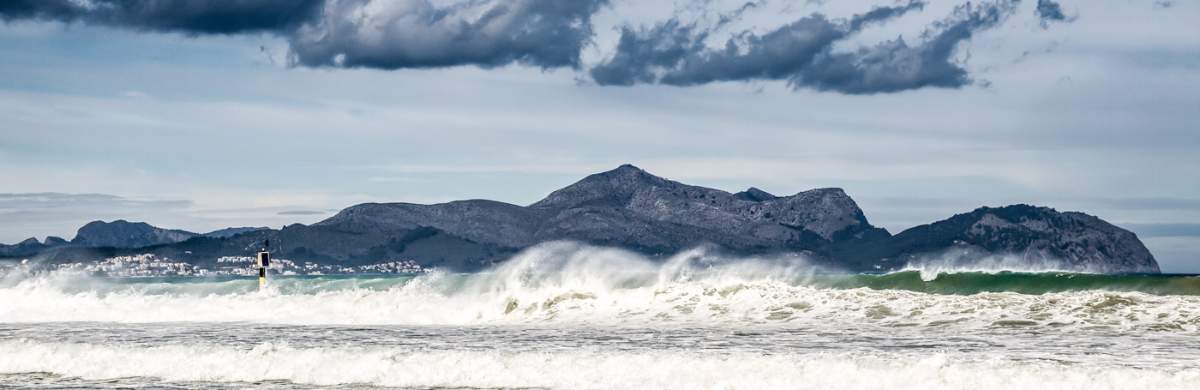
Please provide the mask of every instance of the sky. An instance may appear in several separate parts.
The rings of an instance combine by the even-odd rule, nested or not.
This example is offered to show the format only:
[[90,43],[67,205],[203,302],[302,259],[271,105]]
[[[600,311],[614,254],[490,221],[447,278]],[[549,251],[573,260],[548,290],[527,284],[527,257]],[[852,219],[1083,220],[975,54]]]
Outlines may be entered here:
[[0,243],[51,235],[71,238],[78,227],[91,220],[125,219],[200,232],[231,226],[272,226],[319,221],[362,201],[432,203],[479,197],[526,205],[587,175],[630,163],[669,179],[736,192],[754,186],[782,196],[818,187],[842,187],[859,203],[872,223],[895,232],[984,206],[1027,203],[1092,214],[1137,233],[1168,272],[1200,272],[1200,23],[1200,2],[1131,0],[862,1],[590,0],[216,0],[205,2],[85,0],[14,0],[0,4],[0,211]]

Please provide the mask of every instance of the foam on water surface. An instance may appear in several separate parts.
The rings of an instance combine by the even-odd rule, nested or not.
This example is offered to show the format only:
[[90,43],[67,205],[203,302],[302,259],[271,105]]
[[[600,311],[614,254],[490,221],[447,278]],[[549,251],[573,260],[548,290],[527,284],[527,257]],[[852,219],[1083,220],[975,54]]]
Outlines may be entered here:
[[80,344],[37,344],[13,341],[0,343],[0,372],[50,372],[87,379],[152,377],[167,381],[252,382],[274,380],[317,385],[360,384],[402,387],[443,387],[650,388],[673,389],[717,388],[894,389],[963,388],[988,389],[1039,388],[1070,389],[1191,389],[1200,378],[1200,369],[1158,370],[1061,364],[1050,361],[1014,361],[996,357],[934,353],[925,355],[833,353],[817,354],[765,354],[658,351],[615,352],[586,350],[521,352],[483,351],[403,351],[362,348],[302,349],[264,343],[249,350],[215,346],[174,345],[148,348],[134,348]]
[[355,324],[444,325],[554,323],[623,324],[723,324],[733,326],[783,322],[840,324],[844,326],[875,325],[949,327],[1038,326],[1059,328],[1106,327],[1115,329],[1196,331],[1200,325],[1200,279],[1194,277],[1118,276],[1075,274],[943,273],[927,281],[913,270],[885,275],[849,275],[826,272],[797,258],[724,260],[701,251],[685,252],[662,264],[619,250],[564,244],[537,247],[486,273],[463,275],[441,273],[399,278],[277,278],[266,292],[245,280],[190,281],[120,281],[66,274],[43,275],[9,280],[0,290],[0,322],[106,321],[111,322],[249,322],[291,324]]
[[1193,389],[1200,379],[1200,282],[1197,278],[1138,275],[1113,276],[998,269],[906,271],[880,275],[852,275],[815,267],[798,257],[728,259],[696,249],[660,262],[618,250],[559,243],[536,247],[485,273],[462,275],[437,272],[413,277],[351,277],[277,278],[261,293],[250,279],[109,279],[70,274],[11,275],[0,281],[0,385],[34,380],[61,387],[74,383],[183,388],[274,384],[284,387],[360,385],[405,387],[700,388],[991,389],[995,388],[1116,389],[1124,388]]

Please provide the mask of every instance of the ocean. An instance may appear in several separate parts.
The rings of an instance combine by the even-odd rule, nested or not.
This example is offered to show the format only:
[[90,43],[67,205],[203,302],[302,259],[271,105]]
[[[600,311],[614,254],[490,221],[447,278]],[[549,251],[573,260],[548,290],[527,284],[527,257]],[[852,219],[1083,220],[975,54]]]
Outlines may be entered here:
[[237,388],[317,389],[324,388],[779,389],[1200,389],[1200,277],[1193,275],[1090,275],[1042,269],[909,269],[883,274],[851,274],[812,265],[797,257],[729,258],[698,249],[659,260],[619,250],[560,243],[536,247],[485,271],[470,274],[274,276],[264,291],[253,278],[109,278],[73,273],[12,272],[0,279],[0,388],[72,389],[94,388],[232,389]]

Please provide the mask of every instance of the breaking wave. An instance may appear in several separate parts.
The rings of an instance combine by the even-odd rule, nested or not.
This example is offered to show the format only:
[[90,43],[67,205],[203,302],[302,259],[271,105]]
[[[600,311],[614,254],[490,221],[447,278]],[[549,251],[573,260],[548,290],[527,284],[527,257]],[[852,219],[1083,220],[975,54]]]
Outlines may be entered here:
[[809,323],[843,324],[847,326],[1062,327],[1100,327],[1194,332],[1200,325],[1200,278],[1189,276],[1076,274],[1056,272],[1026,273],[992,269],[953,272],[912,269],[886,274],[844,274],[814,266],[801,257],[727,258],[696,248],[661,262],[622,250],[569,243],[552,243],[534,247],[484,273],[470,274],[433,273],[414,277],[298,277],[273,279],[268,290],[259,292],[250,279],[172,279],[118,280],[63,273],[9,278],[0,281],[0,322],[106,321],[111,322],[246,322],[292,324],[362,324],[433,325],[586,323],[591,324],[670,323],[718,325]]

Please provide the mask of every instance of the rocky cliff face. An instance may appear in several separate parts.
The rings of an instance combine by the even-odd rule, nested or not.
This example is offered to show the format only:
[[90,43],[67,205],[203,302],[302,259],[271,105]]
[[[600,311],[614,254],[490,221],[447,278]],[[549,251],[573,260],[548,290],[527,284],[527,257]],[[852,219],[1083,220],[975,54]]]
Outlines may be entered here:
[[972,254],[1014,256],[1031,260],[1060,262],[1063,268],[1099,272],[1158,272],[1157,263],[1134,234],[1082,213],[1061,213],[1051,209],[1020,205],[1000,208],[983,208],[939,222],[910,229],[895,236],[871,225],[858,205],[840,188],[813,189],[789,196],[777,196],[755,188],[733,193],[666,180],[630,165],[591,175],[527,207],[482,200],[462,201],[436,205],[395,204],[366,204],[352,207],[315,226],[360,234],[387,232],[398,234],[424,227],[487,249],[482,252],[506,254],[543,241],[572,240],[627,248],[653,254],[666,254],[704,244],[714,244],[735,254],[799,252],[848,270],[883,270],[903,267],[909,261],[969,247]]
[[757,189],[735,194],[708,188],[688,185],[660,178],[630,165],[625,165],[611,171],[593,175],[551,194],[545,199],[529,206],[550,215],[539,231],[538,240],[570,239],[668,252],[703,243],[712,243],[737,251],[768,251],[785,249],[814,252],[831,243],[866,233],[886,234],[870,225],[857,205],[841,189],[817,189],[790,196],[778,197]]
[[853,200],[840,189],[818,189],[780,198],[759,190],[736,194],[708,188],[687,185],[652,175],[629,164],[613,170],[589,176],[527,207],[482,200],[462,201],[428,206],[402,203],[357,205],[315,225],[350,232],[397,232],[423,227],[429,227],[479,243],[505,248],[521,248],[540,242],[556,240],[575,240],[597,244],[619,246],[654,253],[668,253],[711,242],[733,251],[750,252],[819,250],[833,242],[870,235],[887,235],[883,230],[872,227]]
[[23,257],[37,254],[47,250],[69,244],[60,237],[48,236],[44,242],[40,242],[35,238],[31,237],[13,245],[6,245],[0,244],[0,257]]
[[352,206],[322,222],[309,226],[296,224],[279,230],[238,228],[201,235],[124,221],[94,222],[83,227],[70,245],[48,239],[45,245],[34,240],[11,246],[0,246],[0,256],[35,252],[57,246],[60,257],[122,254],[122,248],[153,248],[123,250],[131,253],[149,251],[176,259],[198,262],[212,261],[219,256],[242,256],[257,250],[266,239],[281,257],[299,261],[334,262],[353,265],[400,259],[415,260],[425,266],[472,271],[503,260],[522,249],[545,241],[570,240],[625,248],[651,254],[670,254],[700,245],[713,244],[734,255],[800,253],[831,266],[851,271],[878,271],[901,268],[914,261],[951,253],[960,254],[949,262],[968,262],[979,256],[1001,255],[1039,261],[1053,261],[1062,269],[1097,272],[1158,272],[1158,264],[1134,234],[1086,214],[1022,205],[980,209],[892,235],[871,225],[858,205],[841,188],[816,189],[780,197],[755,188],[733,193],[666,180],[628,164],[613,170],[591,175],[527,207],[486,200],[470,200],[431,205],[400,203],[371,203]]
[[984,207],[937,222],[909,229],[890,239],[891,252],[887,256],[901,260],[950,248],[976,253],[1002,255],[1053,268],[1076,271],[1110,273],[1160,273],[1157,262],[1135,234],[1110,224],[1096,217],[1078,212],[1059,212],[1051,208],[1026,205],[1013,205],[999,208]]
[[53,236],[49,236],[44,240],[44,245],[49,246],[53,246],[66,245],[70,243],[61,237]]
[[71,244],[89,247],[135,248],[155,245],[177,243],[197,236],[197,234],[180,230],[171,230],[155,227],[142,222],[130,222],[123,220],[117,220],[112,222],[94,221],[87,224],[80,228]]

